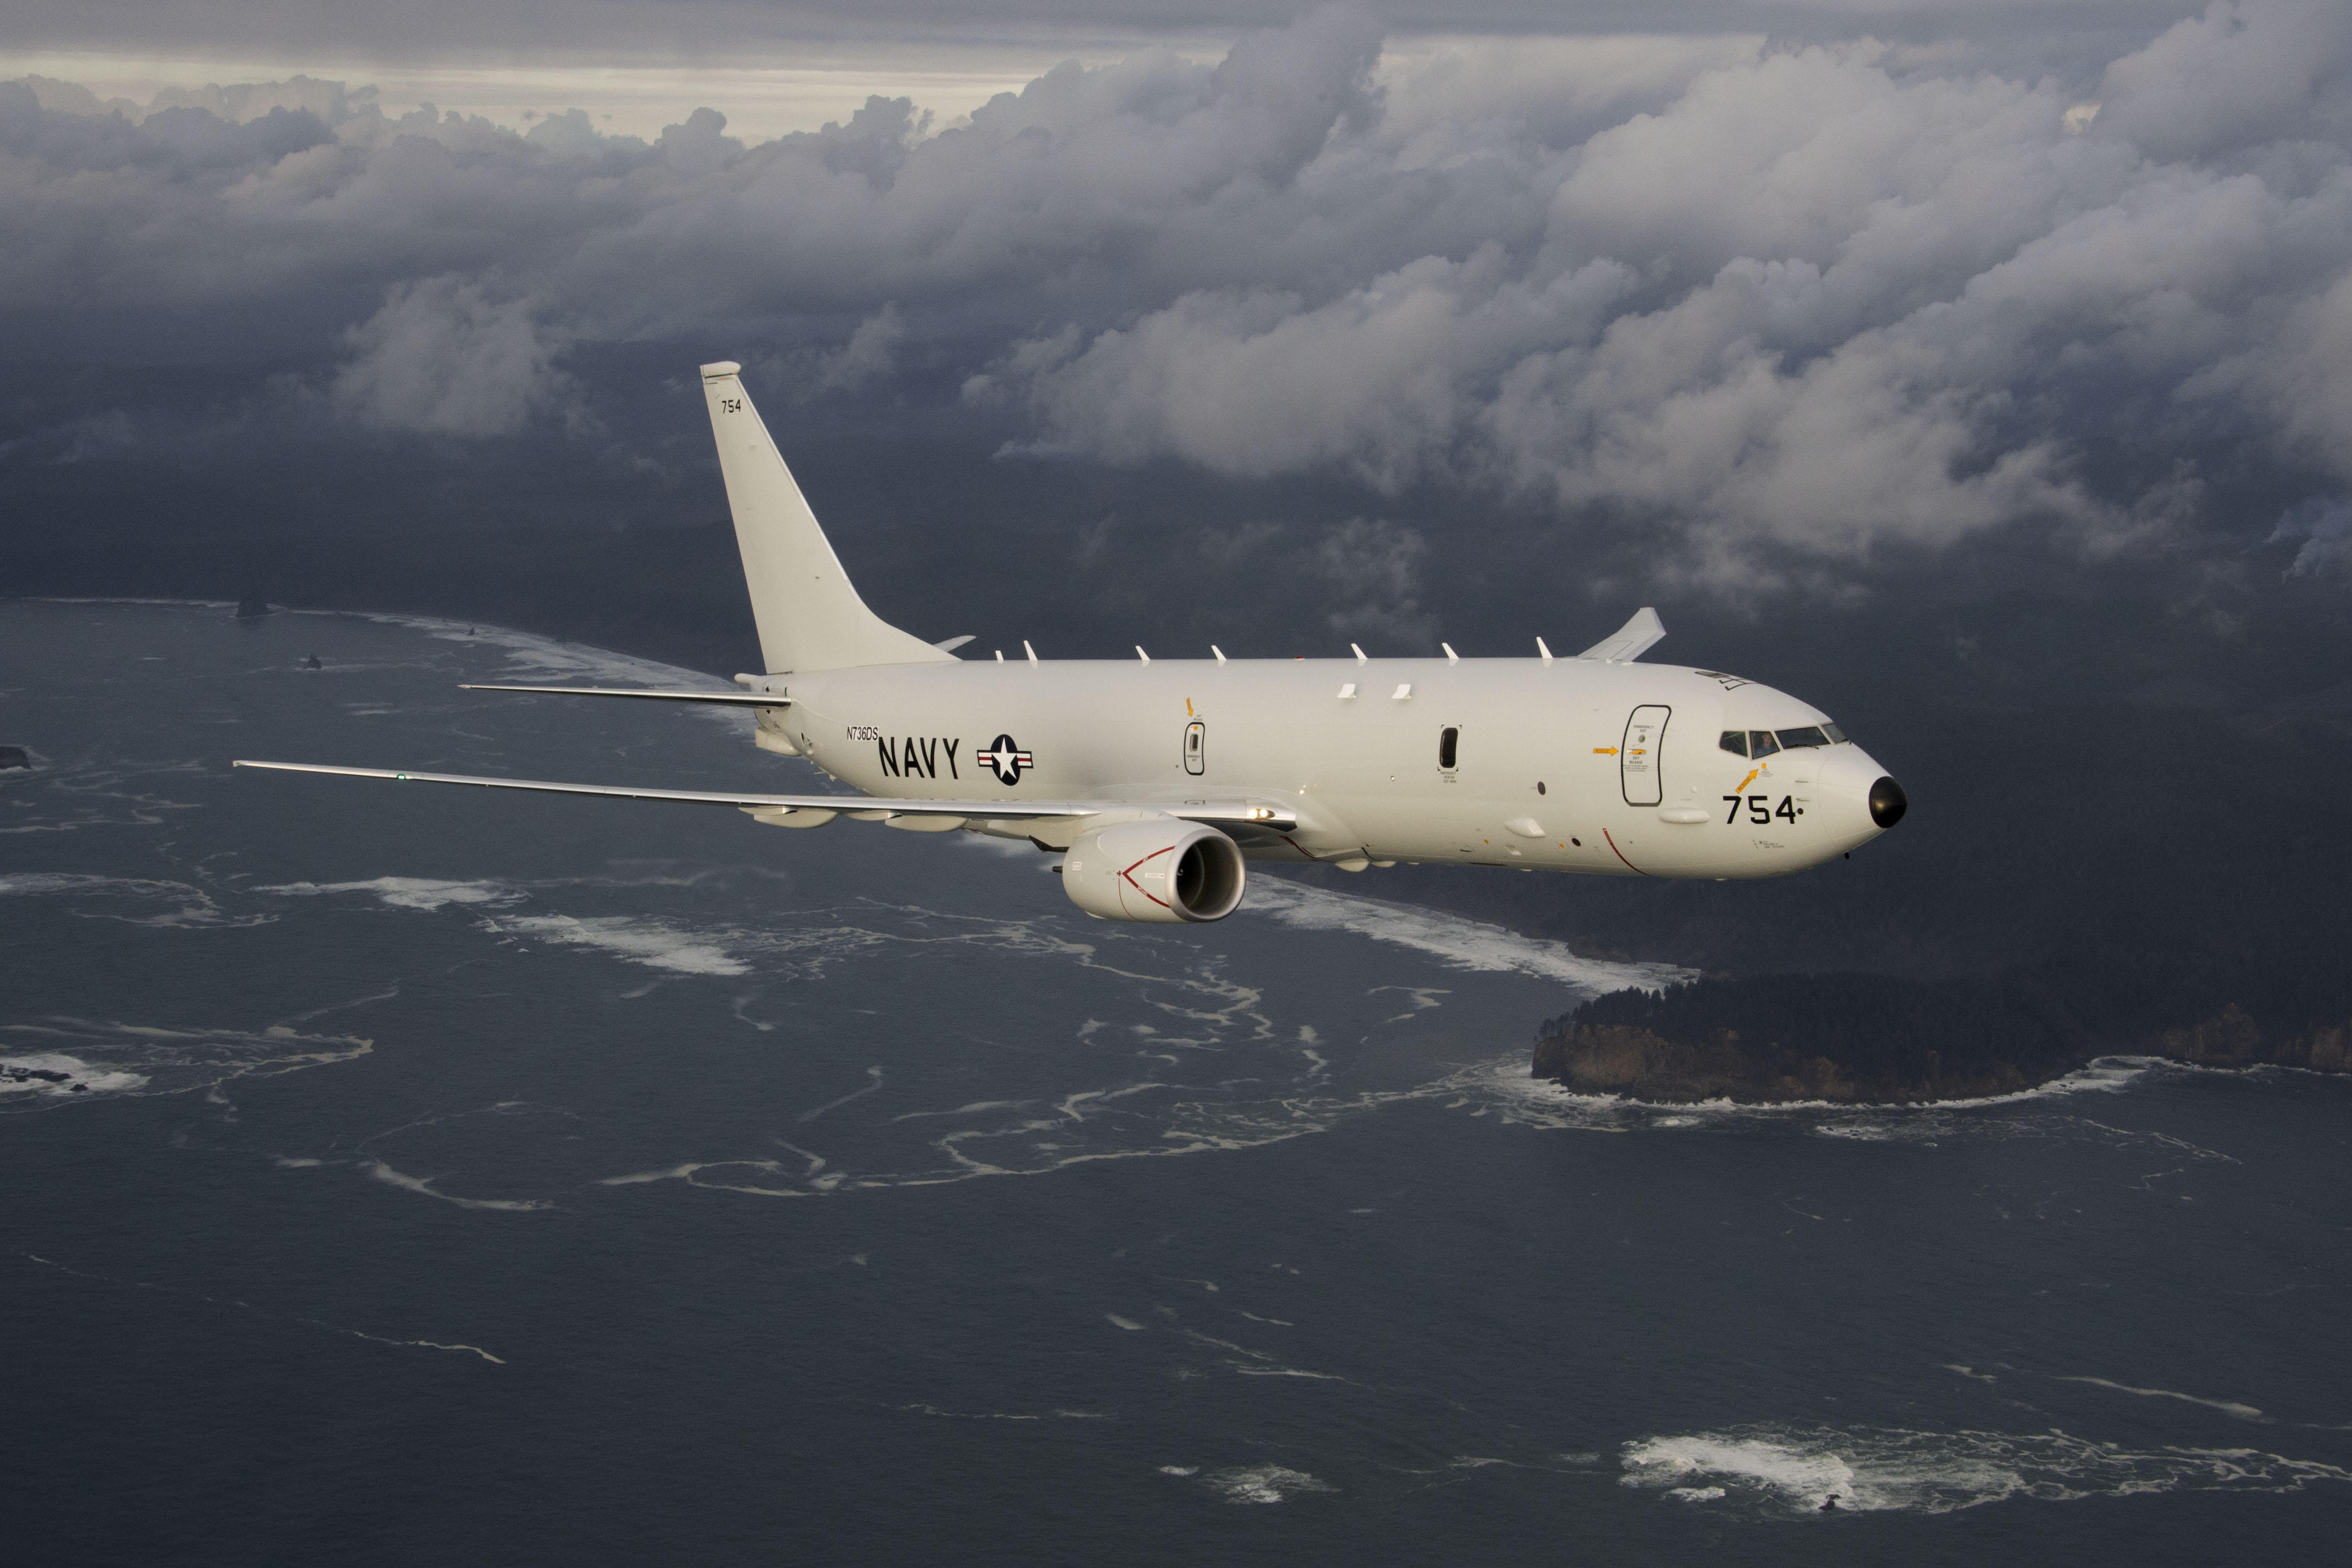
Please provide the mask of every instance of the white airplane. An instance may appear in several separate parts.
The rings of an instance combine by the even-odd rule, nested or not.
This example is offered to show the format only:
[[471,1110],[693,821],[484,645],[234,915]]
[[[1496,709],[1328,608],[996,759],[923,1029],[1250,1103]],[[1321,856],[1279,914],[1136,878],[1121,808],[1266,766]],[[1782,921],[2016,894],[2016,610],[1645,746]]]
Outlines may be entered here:
[[1353,646],[1350,660],[1173,660],[1042,661],[1024,641],[1018,659],[971,660],[882,622],[853,588],[740,382],[736,362],[717,362],[701,372],[766,668],[730,692],[498,685],[473,689],[727,704],[752,708],[761,748],[803,758],[860,795],[666,790],[275,762],[238,761],[236,767],[735,807],[772,826],[814,828],[845,815],[914,831],[962,831],[1027,841],[1062,856],[1063,886],[1077,906],[1103,919],[1213,922],[1240,904],[1247,860],[1367,866],[1444,862],[1633,876],[1727,879],[1784,874],[1848,852],[1896,824],[1907,805],[1896,781],[1822,712],[1781,692],[1723,673],[1634,662],[1665,632],[1651,608],[1577,657],[1473,658],[1373,659]]

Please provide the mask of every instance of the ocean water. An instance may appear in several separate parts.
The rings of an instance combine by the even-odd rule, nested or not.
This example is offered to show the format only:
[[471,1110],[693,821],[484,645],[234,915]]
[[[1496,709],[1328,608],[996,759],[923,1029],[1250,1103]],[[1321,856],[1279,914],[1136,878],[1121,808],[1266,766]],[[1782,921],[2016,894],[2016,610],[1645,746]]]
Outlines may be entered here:
[[806,788],[804,768],[752,750],[739,716],[457,691],[463,679],[703,679],[592,649],[414,618],[286,615],[240,626],[223,606],[0,603],[0,735],[38,765],[0,775],[0,1441],[12,1558],[49,1563],[1860,1563],[2336,1561],[2352,1518],[2352,1374],[2347,1370],[2347,1081],[2116,1061],[2008,1103],[1916,1110],[1654,1108],[1571,1097],[1527,1078],[1531,1027],[1582,993],[1669,977],[1448,915],[1260,876],[1232,920],[1173,932],[1087,920],[1031,850],[852,823],[781,831],[731,811],[228,771],[235,756],[620,782]]

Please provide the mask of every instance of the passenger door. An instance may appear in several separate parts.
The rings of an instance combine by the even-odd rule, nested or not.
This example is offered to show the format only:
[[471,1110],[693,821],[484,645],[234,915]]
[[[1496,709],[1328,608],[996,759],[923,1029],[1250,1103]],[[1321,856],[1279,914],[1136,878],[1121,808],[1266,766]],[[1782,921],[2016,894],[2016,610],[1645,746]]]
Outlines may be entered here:
[[1671,709],[1667,706],[1651,705],[1635,707],[1628,720],[1620,750],[1622,796],[1630,806],[1656,806],[1664,797],[1660,761],[1663,740]]

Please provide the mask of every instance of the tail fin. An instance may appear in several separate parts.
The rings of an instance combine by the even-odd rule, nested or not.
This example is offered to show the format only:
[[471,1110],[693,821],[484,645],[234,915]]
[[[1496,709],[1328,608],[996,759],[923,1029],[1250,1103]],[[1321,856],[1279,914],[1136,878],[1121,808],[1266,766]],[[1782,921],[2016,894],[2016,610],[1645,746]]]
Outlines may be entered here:
[[740,382],[740,365],[721,361],[700,370],[767,674],[874,664],[953,661],[954,655],[883,622],[859,598]]

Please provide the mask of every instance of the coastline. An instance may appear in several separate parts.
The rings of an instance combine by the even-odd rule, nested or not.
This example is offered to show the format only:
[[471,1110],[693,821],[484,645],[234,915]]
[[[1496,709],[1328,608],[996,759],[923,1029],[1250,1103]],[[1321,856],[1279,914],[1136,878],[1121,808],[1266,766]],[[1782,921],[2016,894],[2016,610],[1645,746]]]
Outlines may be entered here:
[[1935,1051],[1927,1052],[1926,1071],[1909,1075],[1872,1071],[1777,1041],[1745,1043],[1737,1030],[1720,1030],[1700,1043],[1678,1042],[1640,1025],[1567,1023],[1536,1040],[1530,1075],[1574,1092],[1660,1106],[1822,1107],[1939,1105],[1995,1103],[2043,1090],[2101,1062],[2164,1063],[2226,1071],[2275,1067],[2334,1076],[2352,1072],[2352,1024],[2270,1037],[2235,1004],[2202,1023],[2050,1061],[1979,1060],[1946,1070]]

